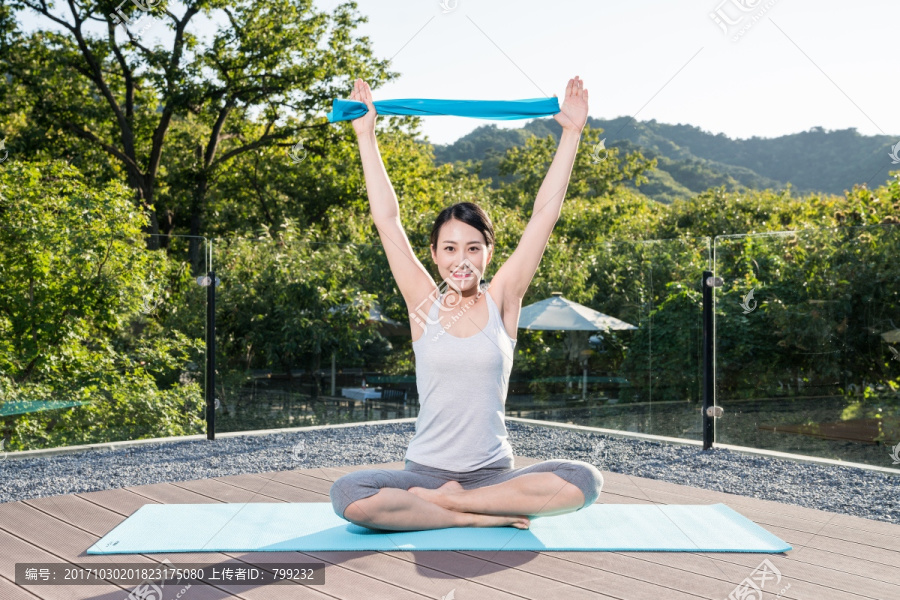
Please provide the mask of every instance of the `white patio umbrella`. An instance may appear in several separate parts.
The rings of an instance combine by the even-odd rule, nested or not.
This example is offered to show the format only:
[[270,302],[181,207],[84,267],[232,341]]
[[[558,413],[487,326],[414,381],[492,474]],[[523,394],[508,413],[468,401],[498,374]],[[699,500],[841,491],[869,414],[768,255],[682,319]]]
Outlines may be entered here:
[[381,307],[377,302],[374,302],[369,313],[369,322],[379,322],[379,329],[382,334],[390,335],[411,334],[410,327],[408,322],[400,322],[385,316]]
[[889,321],[894,329],[884,332],[880,334],[884,341],[890,343],[896,343],[900,342],[900,329],[896,328],[891,318]]
[[[522,308],[518,327],[527,330],[567,330],[570,360],[575,356],[574,352],[578,344],[578,336],[573,332],[581,331],[637,330],[637,327],[623,321],[562,297],[562,292],[553,292],[551,297]],[[585,360],[583,374],[583,398],[586,398],[587,378],[587,364]]]

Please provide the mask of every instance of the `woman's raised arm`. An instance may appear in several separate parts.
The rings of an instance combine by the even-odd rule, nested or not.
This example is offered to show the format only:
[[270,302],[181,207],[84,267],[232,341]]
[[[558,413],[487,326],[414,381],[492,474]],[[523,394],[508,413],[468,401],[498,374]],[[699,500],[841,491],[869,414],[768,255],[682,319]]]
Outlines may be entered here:
[[352,124],[357,135],[371,213],[393,275],[408,308],[417,307],[432,294],[436,286],[431,276],[415,255],[402,226],[399,215],[399,204],[380,155],[374,131],[376,110],[373,104],[371,89],[363,80],[357,79],[350,99],[365,102],[369,111],[363,116],[353,120]]
[[523,298],[537,269],[554,227],[560,215],[568,184],[573,168],[582,130],[586,123],[588,112],[588,90],[583,88],[583,81],[577,76],[569,80],[561,110],[553,117],[562,127],[558,149],[537,194],[532,214],[516,249],[500,268],[492,281],[504,290],[504,301],[512,303]]
[[370,205],[370,210],[376,225],[399,216],[399,204],[380,155],[375,134],[375,122],[377,114],[373,102],[371,89],[368,84],[361,79],[357,79],[349,99],[363,102],[367,105],[368,111],[365,115],[352,121],[352,125],[356,133],[362,162],[367,192]]

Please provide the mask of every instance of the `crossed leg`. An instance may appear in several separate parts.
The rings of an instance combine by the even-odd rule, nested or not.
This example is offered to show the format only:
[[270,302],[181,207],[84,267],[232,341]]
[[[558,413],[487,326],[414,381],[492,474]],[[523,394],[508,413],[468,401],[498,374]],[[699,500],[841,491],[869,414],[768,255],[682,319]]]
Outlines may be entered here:
[[[357,524],[375,529],[414,530],[453,527],[511,526],[526,529],[530,526],[529,516],[546,516],[573,512],[596,500],[603,484],[602,475],[594,466],[579,461],[549,460],[526,467],[489,475],[485,478],[464,479],[466,486],[493,481],[498,483],[467,489],[455,480],[444,481],[421,472],[382,470],[358,471],[338,479],[332,487],[331,496],[337,514]],[[375,487],[379,488],[374,495],[365,493]],[[555,473],[565,473],[566,479]]]
[[504,482],[483,487],[465,490],[459,482],[450,481],[436,489],[412,487],[408,491],[425,500],[446,509],[459,512],[498,515],[515,515],[546,516],[562,514],[579,510],[584,504],[586,498],[579,488],[553,473],[526,473]]
[[420,498],[408,491],[390,488],[384,488],[374,495],[354,502],[348,506],[344,513],[344,518],[356,524],[374,529],[395,530],[405,531],[457,527],[487,527],[510,526],[526,530],[531,523],[525,515],[497,515],[461,512],[449,510]]
[[486,527],[509,526],[525,529],[530,525],[526,515],[495,515],[452,511],[425,500],[407,491],[412,485],[437,487],[447,480],[409,471],[399,471],[380,469],[371,469],[347,474],[333,483],[330,493],[336,514],[358,525],[374,529],[397,530],[404,531],[456,527]]

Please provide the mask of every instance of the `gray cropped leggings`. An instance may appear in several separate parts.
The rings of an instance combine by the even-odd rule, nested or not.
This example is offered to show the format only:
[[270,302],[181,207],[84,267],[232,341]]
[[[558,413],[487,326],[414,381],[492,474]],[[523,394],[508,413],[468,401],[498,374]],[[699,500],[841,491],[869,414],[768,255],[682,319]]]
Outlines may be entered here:
[[554,459],[519,468],[513,468],[511,458],[503,458],[480,469],[468,472],[459,472],[437,469],[406,460],[403,470],[389,469],[369,469],[352,472],[337,479],[330,488],[330,498],[336,514],[343,518],[346,508],[354,502],[375,495],[383,487],[407,490],[411,487],[438,488],[449,480],[458,481],[464,489],[474,489],[504,482],[527,473],[551,472],[579,488],[586,499],[581,509],[594,503],[599,496],[603,483],[603,478],[599,470],[589,463],[574,460]]

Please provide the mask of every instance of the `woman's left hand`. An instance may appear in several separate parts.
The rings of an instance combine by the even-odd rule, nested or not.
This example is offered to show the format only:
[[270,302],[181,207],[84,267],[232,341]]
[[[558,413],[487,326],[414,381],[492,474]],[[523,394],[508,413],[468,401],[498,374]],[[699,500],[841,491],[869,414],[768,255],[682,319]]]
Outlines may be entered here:
[[555,114],[554,118],[564,129],[568,129],[580,133],[586,122],[588,111],[588,90],[583,88],[583,81],[577,76],[569,81],[566,90],[564,101],[560,108],[560,112]]

